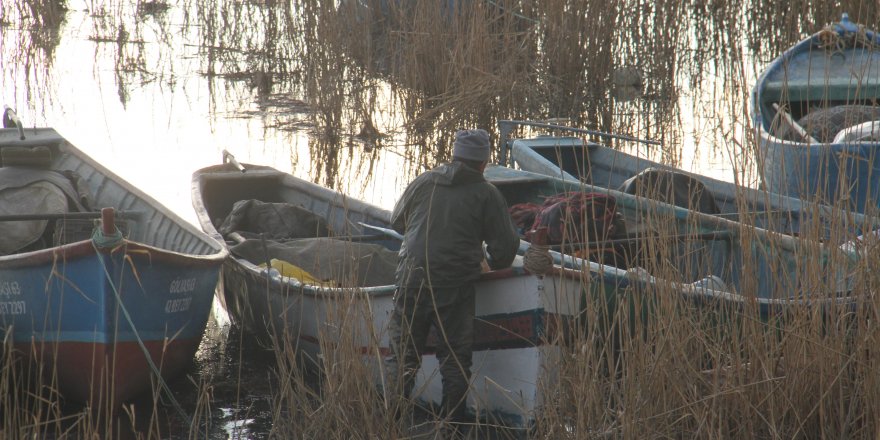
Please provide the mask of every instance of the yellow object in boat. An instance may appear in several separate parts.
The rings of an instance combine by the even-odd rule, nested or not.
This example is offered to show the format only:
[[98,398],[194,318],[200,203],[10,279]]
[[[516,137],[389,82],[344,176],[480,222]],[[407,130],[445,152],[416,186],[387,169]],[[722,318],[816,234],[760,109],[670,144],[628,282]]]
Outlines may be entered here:
[[[317,278],[305,270],[289,262],[274,258],[270,260],[271,267],[279,271],[282,276],[294,278],[305,284],[322,286],[332,284]],[[265,267],[265,262],[259,266],[261,267]]]

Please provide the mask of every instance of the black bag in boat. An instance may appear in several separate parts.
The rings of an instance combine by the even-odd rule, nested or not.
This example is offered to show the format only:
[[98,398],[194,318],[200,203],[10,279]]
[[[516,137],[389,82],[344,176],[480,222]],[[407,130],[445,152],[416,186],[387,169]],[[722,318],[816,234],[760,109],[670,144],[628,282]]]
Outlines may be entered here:
[[267,239],[285,239],[329,236],[331,231],[325,219],[304,208],[288,203],[272,203],[252,199],[237,201],[233,206],[232,210],[219,227],[217,231],[225,236],[235,231],[245,237],[255,238],[261,235]]

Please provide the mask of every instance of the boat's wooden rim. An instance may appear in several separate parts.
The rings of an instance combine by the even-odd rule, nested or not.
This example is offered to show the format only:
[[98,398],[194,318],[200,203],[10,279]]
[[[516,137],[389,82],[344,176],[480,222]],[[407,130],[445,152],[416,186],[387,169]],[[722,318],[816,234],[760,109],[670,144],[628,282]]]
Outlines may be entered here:
[[[238,265],[244,268],[256,277],[264,278],[269,277],[272,284],[280,287],[284,286],[289,290],[308,295],[315,296],[340,295],[350,295],[354,293],[362,293],[377,296],[392,295],[398,286],[393,284],[378,286],[356,287],[331,287],[302,283],[298,279],[277,274],[271,275],[266,267],[257,265],[246,259],[231,256],[230,260],[236,261]],[[482,273],[477,282],[493,281],[512,278],[537,276],[527,271],[521,266],[513,266],[506,268]],[[543,275],[542,278],[559,277],[567,279],[582,281],[590,279],[591,275],[580,270],[562,267],[555,265],[548,274]]]

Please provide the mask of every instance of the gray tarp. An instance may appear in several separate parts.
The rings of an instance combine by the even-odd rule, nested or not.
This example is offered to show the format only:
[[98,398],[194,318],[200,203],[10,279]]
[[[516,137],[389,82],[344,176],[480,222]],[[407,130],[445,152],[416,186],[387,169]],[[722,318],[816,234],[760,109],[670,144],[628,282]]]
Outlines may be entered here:
[[378,244],[358,242],[341,238],[330,238],[331,232],[325,219],[304,208],[289,203],[270,203],[252,199],[237,202],[218,230],[223,236],[235,232],[248,239],[230,249],[233,254],[257,264],[268,264],[273,259],[278,259],[298,267],[319,280],[331,282],[335,285],[349,287],[365,287],[390,285],[395,283],[394,274],[397,267],[398,253]]
[[[84,211],[90,203],[90,196],[73,183],[78,181],[78,176],[73,174],[67,175],[54,171],[12,167],[0,168],[0,215],[45,214],[60,214],[71,211]],[[4,255],[14,253],[38,241],[44,233],[49,222],[48,220],[29,220],[27,221],[0,221],[0,254]]]
[[[797,122],[807,133],[820,142],[832,142],[834,138],[841,130],[866,122],[880,119],[880,108],[867,105],[841,105],[828,108],[814,109],[801,118]],[[801,139],[788,124],[780,124],[773,132],[778,137],[783,139],[801,141]]]
[[[45,181],[39,181],[23,187],[0,190],[0,215],[38,214],[62,214],[68,211],[67,197],[56,185]],[[26,221],[0,221],[0,254],[7,255],[15,252],[39,240],[45,230],[49,220],[30,220]]]
[[232,232],[237,232],[246,237],[254,237],[262,233],[264,238],[273,239],[301,238],[329,236],[330,232],[326,221],[321,217],[301,207],[286,203],[270,203],[252,199],[239,201],[234,204],[231,212],[217,229],[224,236]]

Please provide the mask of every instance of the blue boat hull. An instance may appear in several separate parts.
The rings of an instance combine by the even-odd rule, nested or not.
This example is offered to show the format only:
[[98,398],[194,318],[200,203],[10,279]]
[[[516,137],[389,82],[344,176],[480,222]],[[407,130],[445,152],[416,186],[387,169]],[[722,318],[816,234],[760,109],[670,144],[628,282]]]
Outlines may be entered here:
[[852,144],[825,144],[818,146],[799,145],[787,142],[780,142],[762,133],[761,144],[763,180],[768,190],[815,202],[832,205],[850,211],[875,213],[880,201],[880,145],[874,143]]
[[[214,295],[220,280],[220,270],[227,253],[223,246],[74,147],[52,129],[27,129],[23,140],[20,130],[4,129],[0,131],[0,147],[14,147],[24,151],[38,147],[48,159],[37,172],[49,174],[67,172],[79,176],[80,190],[88,194],[101,212],[87,210],[64,213],[52,218],[54,236],[36,249],[0,256],[0,333],[11,345],[11,353],[42,373],[37,385],[56,390],[66,400],[111,409],[148,393],[162,380],[166,381],[191,366],[211,312]],[[99,217],[120,227],[121,237],[90,237]],[[29,168],[18,168],[23,175],[31,172]],[[14,167],[4,162],[6,172]],[[116,214],[105,218],[104,211]],[[25,212],[28,217],[42,214]]]
[[210,312],[219,276],[218,261],[192,259],[132,243],[109,249],[98,249],[89,240],[48,251],[40,252],[0,265],[0,330],[8,340],[12,340],[17,351],[32,361],[42,363],[49,374],[56,373],[65,398],[80,402],[120,404],[149,389],[154,371],[145,360],[148,352],[153,364],[169,377],[189,366],[202,337]]

